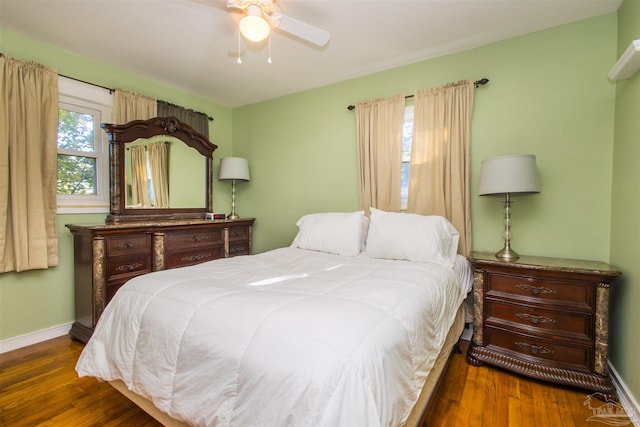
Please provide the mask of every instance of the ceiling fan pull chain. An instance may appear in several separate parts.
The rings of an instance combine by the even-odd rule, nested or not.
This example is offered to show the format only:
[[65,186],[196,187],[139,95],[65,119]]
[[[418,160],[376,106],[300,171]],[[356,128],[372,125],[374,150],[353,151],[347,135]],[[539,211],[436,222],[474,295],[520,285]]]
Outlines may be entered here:
[[238,33],[238,55],[237,62],[238,64],[242,64],[241,55],[241,42],[240,37],[241,39],[240,32],[239,30]]
[[271,52],[271,32],[269,32],[268,39],[268,58],[267,62],[270,64],[272,63]]

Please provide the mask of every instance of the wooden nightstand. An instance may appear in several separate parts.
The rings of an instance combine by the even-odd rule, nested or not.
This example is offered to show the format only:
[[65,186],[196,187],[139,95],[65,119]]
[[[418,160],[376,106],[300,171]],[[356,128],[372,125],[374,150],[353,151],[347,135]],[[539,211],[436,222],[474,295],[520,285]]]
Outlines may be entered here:
[[609,377],[607,363],[608,315],[609,293],[612,282],[620,273],[607,264],[599,262],[524,256],[514,262],[499,261],[493,254],[473,252],[470,260],[474,268],[474,313],[473,338],[467,354],[468,363],[477,366],[487,363],[530,377],[601,393],[604,398],[615,397],[615,390]]

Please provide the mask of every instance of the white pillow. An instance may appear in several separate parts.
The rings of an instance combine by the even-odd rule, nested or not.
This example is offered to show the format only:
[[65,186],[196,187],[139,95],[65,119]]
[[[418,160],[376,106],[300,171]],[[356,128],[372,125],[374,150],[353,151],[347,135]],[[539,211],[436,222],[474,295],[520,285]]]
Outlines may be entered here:
[[361,248],[363,237],[363,229],[364,211],[355,211],[357,212],[343,213],[338,212],[309,214],[304,216],[295,224],[300,228],[291,246],[309,250],[317,251],[349,256],[356,256],[361,252]]
[[371,214],[366,246],[366,256],[373,258],[393,259],[435,263],[448,266],[454,266],[459,238],[459,233],[446,218],[439,216],[427,216],[405,213],[397,213],[385,212],[371,207]]

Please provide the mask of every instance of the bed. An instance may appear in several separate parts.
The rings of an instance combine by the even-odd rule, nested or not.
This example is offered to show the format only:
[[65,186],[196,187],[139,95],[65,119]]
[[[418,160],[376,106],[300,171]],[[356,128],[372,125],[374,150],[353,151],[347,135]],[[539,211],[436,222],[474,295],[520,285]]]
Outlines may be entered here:
[[253,255],[211,261],[194,266],[156,272],[134,278],[120,289],[103,313],[75,368],[80,376],[92,376],[110,383],[166,425],[231,426],[382,426],[417,425],[452,348],[464,326],[464,300],[472,285],[472,272],[465,258],[455,254],[458,233],[443,217],[388,213],[372,209],[370,222],[361,212],[305,215],[298,223],[299,231],[291,246]]

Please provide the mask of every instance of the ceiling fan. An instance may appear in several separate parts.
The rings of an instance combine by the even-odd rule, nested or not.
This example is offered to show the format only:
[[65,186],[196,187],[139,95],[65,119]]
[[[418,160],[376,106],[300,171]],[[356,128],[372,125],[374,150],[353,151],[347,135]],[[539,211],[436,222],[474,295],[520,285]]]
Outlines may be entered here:
[[320,47],[325,46],[331,38],[330,33],[324,30],[291,17],[279,13],[274,11],[274,0],[227,0],[227,8],[241,11],[244,15],[239,23],[240,31],[248,40],[257,42],[265,39],[269,34],[271,27],[311,43]]

